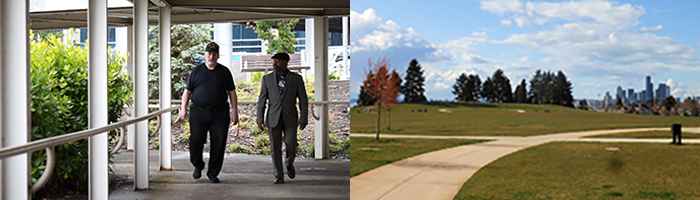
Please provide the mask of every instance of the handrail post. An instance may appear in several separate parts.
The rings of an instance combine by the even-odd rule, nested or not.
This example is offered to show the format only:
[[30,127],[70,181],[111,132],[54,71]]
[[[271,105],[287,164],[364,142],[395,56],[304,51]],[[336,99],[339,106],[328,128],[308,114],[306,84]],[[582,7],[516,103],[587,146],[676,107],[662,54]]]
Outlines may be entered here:
[[[313,63],[315,84],[316,91],[315,96],[315,100],[320,101],[328,101],[328,48],[328,37],[327,33],[328,27],[328,17],[314,17],[306,20],[307,32],[307,37],[311,36],[311,40],[307,39],[307,50],[311,45],[312,49],[308,52],[314,57]],[[328,137],[328,107],[327,103],[322,105],[316,106],[320,119],[315,121],[315,159],[327,159],[329,154]]]
[[[171,59],[170,52],[171,40],[170,42],[171,34],[171,27],[170,25],[171,7],[159,7],[159,23],[160,33],[159,37],[160,61],[160,109],[168,109],[171,105]],[[172,149],[171,116],[171,112],[161,114],[159,123],[161,124],[160,139],[159,138],[160,146],[159,150],[160,156],[160,170],[172,170]]]
[[[134,19],[134,43],[135,87],[135,113],[137,117],[143,116],[148,113],[148,23],[148,0],[134,0]],[[149,175],[148,128],[148,121],[136,123],[135,137],[134,160],[135,171],[134,176],[134,186],[136,190],[143,190],[148,189],[149,185],[148,179]]]
[[[90,42],[88,50],[88,126],[90,129],[104,126],[108,124],[108,74],[107,47],[107,2],[102,0],[89,0],[88,7],[88,38]],[[88,167],[89,171],[88,176],[88,195],[89,199],[107,199],[109,192],[108,165],[108,132],[104,132],[93,136],[88,139]]]
[[[5,148],[27,144],[31,139],[30,119],[30,86],[29,43],[28,14],[29,10],[28,0],[1,0],[0,5],[0,31],[0,55],[0,108],[0,147]],[[30,182],[30,153],[23,153],[2,160],[0,166],[0,199],[29,199],[28,186]]]

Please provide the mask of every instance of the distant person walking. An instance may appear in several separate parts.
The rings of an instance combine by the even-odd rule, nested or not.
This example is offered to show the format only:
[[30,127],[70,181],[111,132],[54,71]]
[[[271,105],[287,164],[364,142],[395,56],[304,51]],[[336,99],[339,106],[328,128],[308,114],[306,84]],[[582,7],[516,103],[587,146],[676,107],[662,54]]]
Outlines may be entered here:
[[[187,105],[191,97],[192,103],[189,120],[190,124],[190,161],[194,166],[193,178],[198,180],[201,176],[201,172],[205,166],[202,156],[203,145],[205,144],[208,131],[210,135],[210,143],[211,149],[207,175],[211,183],[220,183],[218,176],[222,168],[229,127],[232,121],[235,126],[238,122],[237,98],[234,81],[228,68],[222,65],[217,63],[219,56],[219,46],[213,42],[206,45],[206,51],[204,55],[206,62],[205,64],[201,64],[193,69],[188,79],[186,89],[182,96],[182,106],[180,110],[178,119],[183,121],[188,118],[187,109]],[[230,97],[230,104],[226,101]]]
[[[286,155],[285,157],[287,172],[290,179],[295,179],[295,169],[293,163],[296,155],[297,145],[297,125],[302,131],[308,123],[308,101],[302,77],[298,74],[289,71],[287,65],[290,58],[288,54],[284,53],[278,53],[272,56],[274,72],[268,74],[264,76],[261,84],[260,93],[257,106],[257,125],[263,131],[264,121],[269,129],[269,134],[271,145],[271,151],[274,167],[275,184],[280,184],[284,182],[284,177],[282,165],[281,144],[283,138],[286,145]],[[300,115],[298,114],[296,104],[297,98],[299,102]],[[266,116],[265,113],[266,105],[268,107]]]

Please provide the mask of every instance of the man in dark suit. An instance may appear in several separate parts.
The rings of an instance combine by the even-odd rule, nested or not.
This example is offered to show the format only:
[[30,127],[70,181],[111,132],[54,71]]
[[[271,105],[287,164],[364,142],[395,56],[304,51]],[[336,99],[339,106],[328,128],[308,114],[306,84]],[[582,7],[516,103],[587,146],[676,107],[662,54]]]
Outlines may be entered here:
[[[297,147],[297,125],[302,131],[308,123],[308,101],[303,79],[299,74],[289,71],[287,65],[290,58],[288,54],[284,53],[277,53],[272,57],[273,61],[274,72],[264,75],[261,85],[257,108],[257,124],[260,129],[264,131],[264,120],[269,128],[269,134],[271,145],[271,151],[274,167],[275,184],[280,184],[284,182],[284,177],[282,165],[281,144],[283,139],[286,146],[286,156],[285,156],[287,172],[290,179],[295,178],[295,169],[293,163],[295,158]],[[297,111],[296,102],[298,98],[300,114]],[[268,105],[267,114],[265,115],[266,104]]]

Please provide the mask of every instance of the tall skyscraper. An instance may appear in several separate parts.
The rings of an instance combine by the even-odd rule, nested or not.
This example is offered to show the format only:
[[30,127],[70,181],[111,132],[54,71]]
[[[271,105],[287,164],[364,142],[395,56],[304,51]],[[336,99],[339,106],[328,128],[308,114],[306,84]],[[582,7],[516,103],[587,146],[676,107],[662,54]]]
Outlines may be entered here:
[[651,78],[652,77],[648,76],[646,78],[646,88],[645,92],[646,94],[644,99],[642,100],[645,102],[649,99],[653,98],[654,97],[653,92],[653,84],[651,82]]
[[656,97],[657,101],[660,101],[664,99],[670,95],[666,95],[670,92],[668,92],[669,88],[666,84],[662,83],[659,83],[659,85],[656,91]]
[[631,102],[635,102],[636,100],[636,95],[634,91],[634,89],[630,89],[632,88],[628,89],[628,101]]

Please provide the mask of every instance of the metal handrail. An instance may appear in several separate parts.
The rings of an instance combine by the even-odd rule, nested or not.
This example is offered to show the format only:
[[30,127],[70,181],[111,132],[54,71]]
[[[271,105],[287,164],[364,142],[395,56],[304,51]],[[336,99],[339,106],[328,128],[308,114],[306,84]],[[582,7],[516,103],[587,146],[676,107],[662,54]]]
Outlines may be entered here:
[[29,192],[30,194],[39,191],[48,181],[53,172],[55,163],[55,153],[54,146],[52,146],[46,148],[47,156],[47,163],[44,172],[40,178],[34,184],[30,185]]
[[122,127],[150,119],[164,113],[170,112],[179,109],[179,106],[175,106],[170,108],[151,113],[147,115],[115,123],[97,128],[85,130],[68,134],[46,138],[34,141],[21,145],[10,147],[0,149],[0,159],[2,159],[19,154],[31,152],[54,146],[68,143],[74,141],[79,140],[116,129]]

